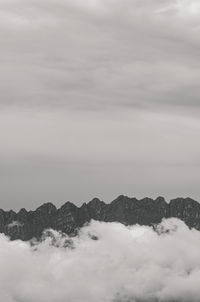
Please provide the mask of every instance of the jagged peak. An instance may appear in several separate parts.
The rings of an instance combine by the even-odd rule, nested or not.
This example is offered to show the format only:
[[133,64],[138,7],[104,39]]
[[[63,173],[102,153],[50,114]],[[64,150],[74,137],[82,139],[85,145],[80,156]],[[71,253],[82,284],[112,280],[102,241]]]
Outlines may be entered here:
[[189,202],[193,202],[197,203],[199,202],[189,197],[187,197],[186,196],[185,201]]
[[154,199],[146,196],[146,197],[143,198],[139,200],[140,202],[145,201],[146,202],[150,202],[148,201],[153,202],[154,200]]
[[101,204],[105,204],[105,202],[100,200],[100,199],[96,197],[94,198],[90,201],[89,200],[88,205],[94,205]]
[[111,202],[111,204],[114,204],[120,202],[124,202],[131,199],[131,198],[125,195],[119,195],[118,197]]
[[84,202],[81,206],[80,208],[85,207],[87,206],[86,202]]
[[170,202],[175,201],[193,201],[197,202],[197,201],[189,197],[178,197],[171,199]]
[[51,202],[47,202],[43,204],[36,209],[36,211],[43,211],[41,212],[45,211],[52,212],[57,210],[56,206],[52,203]]
[[26,209],[25,208],[21,208],[17,214],[19,215],[20,214],[27,214],[28,213]]
[[73,203],[69,201],[68,201],[62,205],[59,210],[60,210],[63,211],[61,210],[72,209],[77,208],[77,206]]
[[170,200],[170,205],[175,204],[181,204],[179,203],[186,204],[191,204],[200,206],[199,202],[189,197],[183,198],[184,197],[180,197]]
[[166,201],[164,197],[162,196],[158,196],[155,200],[156,202],[165,203],[166,203]]
[[12,210],[10,210],[6,212],[10,215],[16,215],[16,212],[11,209]]

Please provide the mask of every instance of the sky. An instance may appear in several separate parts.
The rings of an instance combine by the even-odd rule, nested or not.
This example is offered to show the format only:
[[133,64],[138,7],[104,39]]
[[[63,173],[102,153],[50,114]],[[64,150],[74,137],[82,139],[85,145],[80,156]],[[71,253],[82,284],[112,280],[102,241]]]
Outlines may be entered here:
[[[0,266],[1,270],[0,279],[0,291],[2,302],[63,302],[67,301],[78,302],[117,302],[156,301],[165,302],[169,301],[186,302],[198,302],[200,295],[199,281],[200,277],[200,260],[199,256],[200,242],[200,232],[194,229],[190,229],[181,221],[174,218],[162,222],[158,227],[157,232],[146,226],[134,226],[128,227],[118,223],[107,223],[94,221],[89,225],[81,230],[79,236],[71,238],[62,235],[55,231],[51,231],[51,237],[31,247],[30,242],[24,242],[19,240],[11,241],[4,235],[0,234]],[[90,235],[95,235],[99,240],[92,240]]]
[[200,201],[200,141],[200,4],[197,0],[30,0],[0,0],[0,185],[0,206],[5,209],[35,208],[45,201],[52,201],[58,206],[69,200],[78,205],[97,197],[107,202],[122,194],[139,198],[165,196],[167,200],[180,196],[189,196]]

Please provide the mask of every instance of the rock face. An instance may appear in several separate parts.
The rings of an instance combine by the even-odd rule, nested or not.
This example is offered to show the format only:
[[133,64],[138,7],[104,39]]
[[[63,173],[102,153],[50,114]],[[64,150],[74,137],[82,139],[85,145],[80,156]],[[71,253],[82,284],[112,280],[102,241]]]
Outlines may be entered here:
[[145,198],[140,200],[121,195],[109,204],[107,204],[97,198],[95,198],[87,204],[85,203],[80,207],[75,206],[73,203],[67,202],[60,208],[58,210],[52,203],[45,203],[34,211],[26,211],[26,209],[22,209],[17,213],[11,210],[7,211],[0,209],[0,232],[6,234],[13,240],[17,239],[28,240],[34,237],[39,238],[45,229],[50,228],[61,231],[70,235],[76,234],[77,230],[92,219],[100,221],[111,222],[119,222],[128,225],[138,224],[143,225],[152,225],[160,223],[163,218],[176,217],[182,220],[191,228],[195,228],[200,231],[200,204],[196,201],[189,198],[181,198],[173,199],[168,204],[162,196],[154,200],[149,198]]

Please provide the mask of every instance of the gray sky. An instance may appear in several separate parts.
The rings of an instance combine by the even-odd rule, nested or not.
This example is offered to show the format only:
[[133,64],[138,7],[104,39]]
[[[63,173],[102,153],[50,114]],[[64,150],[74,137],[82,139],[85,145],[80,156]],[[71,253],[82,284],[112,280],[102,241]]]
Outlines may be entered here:
[[18,209],[22,207],[34,208],[45,201],[53,201],[57,206],[68,200],[80,204],[96,196],[106,201],[110,201],[120,194],[139,197],[163,195],[168,199],[179,196],[189,196],[200,200],[200,77],[200,0],[30,0],[0,0],[0,146],[0,193],[1,207]]

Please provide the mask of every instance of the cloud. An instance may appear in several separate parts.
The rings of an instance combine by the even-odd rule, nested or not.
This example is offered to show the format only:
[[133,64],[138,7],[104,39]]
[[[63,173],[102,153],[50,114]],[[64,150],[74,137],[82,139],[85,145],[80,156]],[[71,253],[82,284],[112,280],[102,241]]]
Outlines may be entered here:
[[63,302],[67,301],[76,302],[83,302],[144,301],[183,301],[197,302],[200,298],[199,280],[200,276],[200,261],[199,257],[200,241],[200,233],[194,229],[189,230],[184,223],[176,219],[169,219],[162,222],[155,233],[151,227],[136,226],[126,227],[117,223],[102,223],[93,221],[90,225],[83,228],[78,237],[72,239],[50,230],[49,235],[42,243],[31,245],[27,242],[15,241],[11,242],[2,234],[0,240],[0,292],[3,302]]
[[2,47],[0,52],[1,66],[0,79],[1,105],[10,104],[20,106],[52,107],[63,106],[78,109],[117,109],[128,106],[134,108],[140,107],[144,109],[162,106],[194,106],[199,107],[199,90],[198,79],[200,75],[200,70],[198,49],[200,44],[199,33],[199,20],[200,10],[198,2],[194,0],[190,1],[140,1],[120,0],[116,1],[108,0],[74,1],[68,0],[62,1],[48,0],[36,1],[10,0],[0,2],[1,42]]

